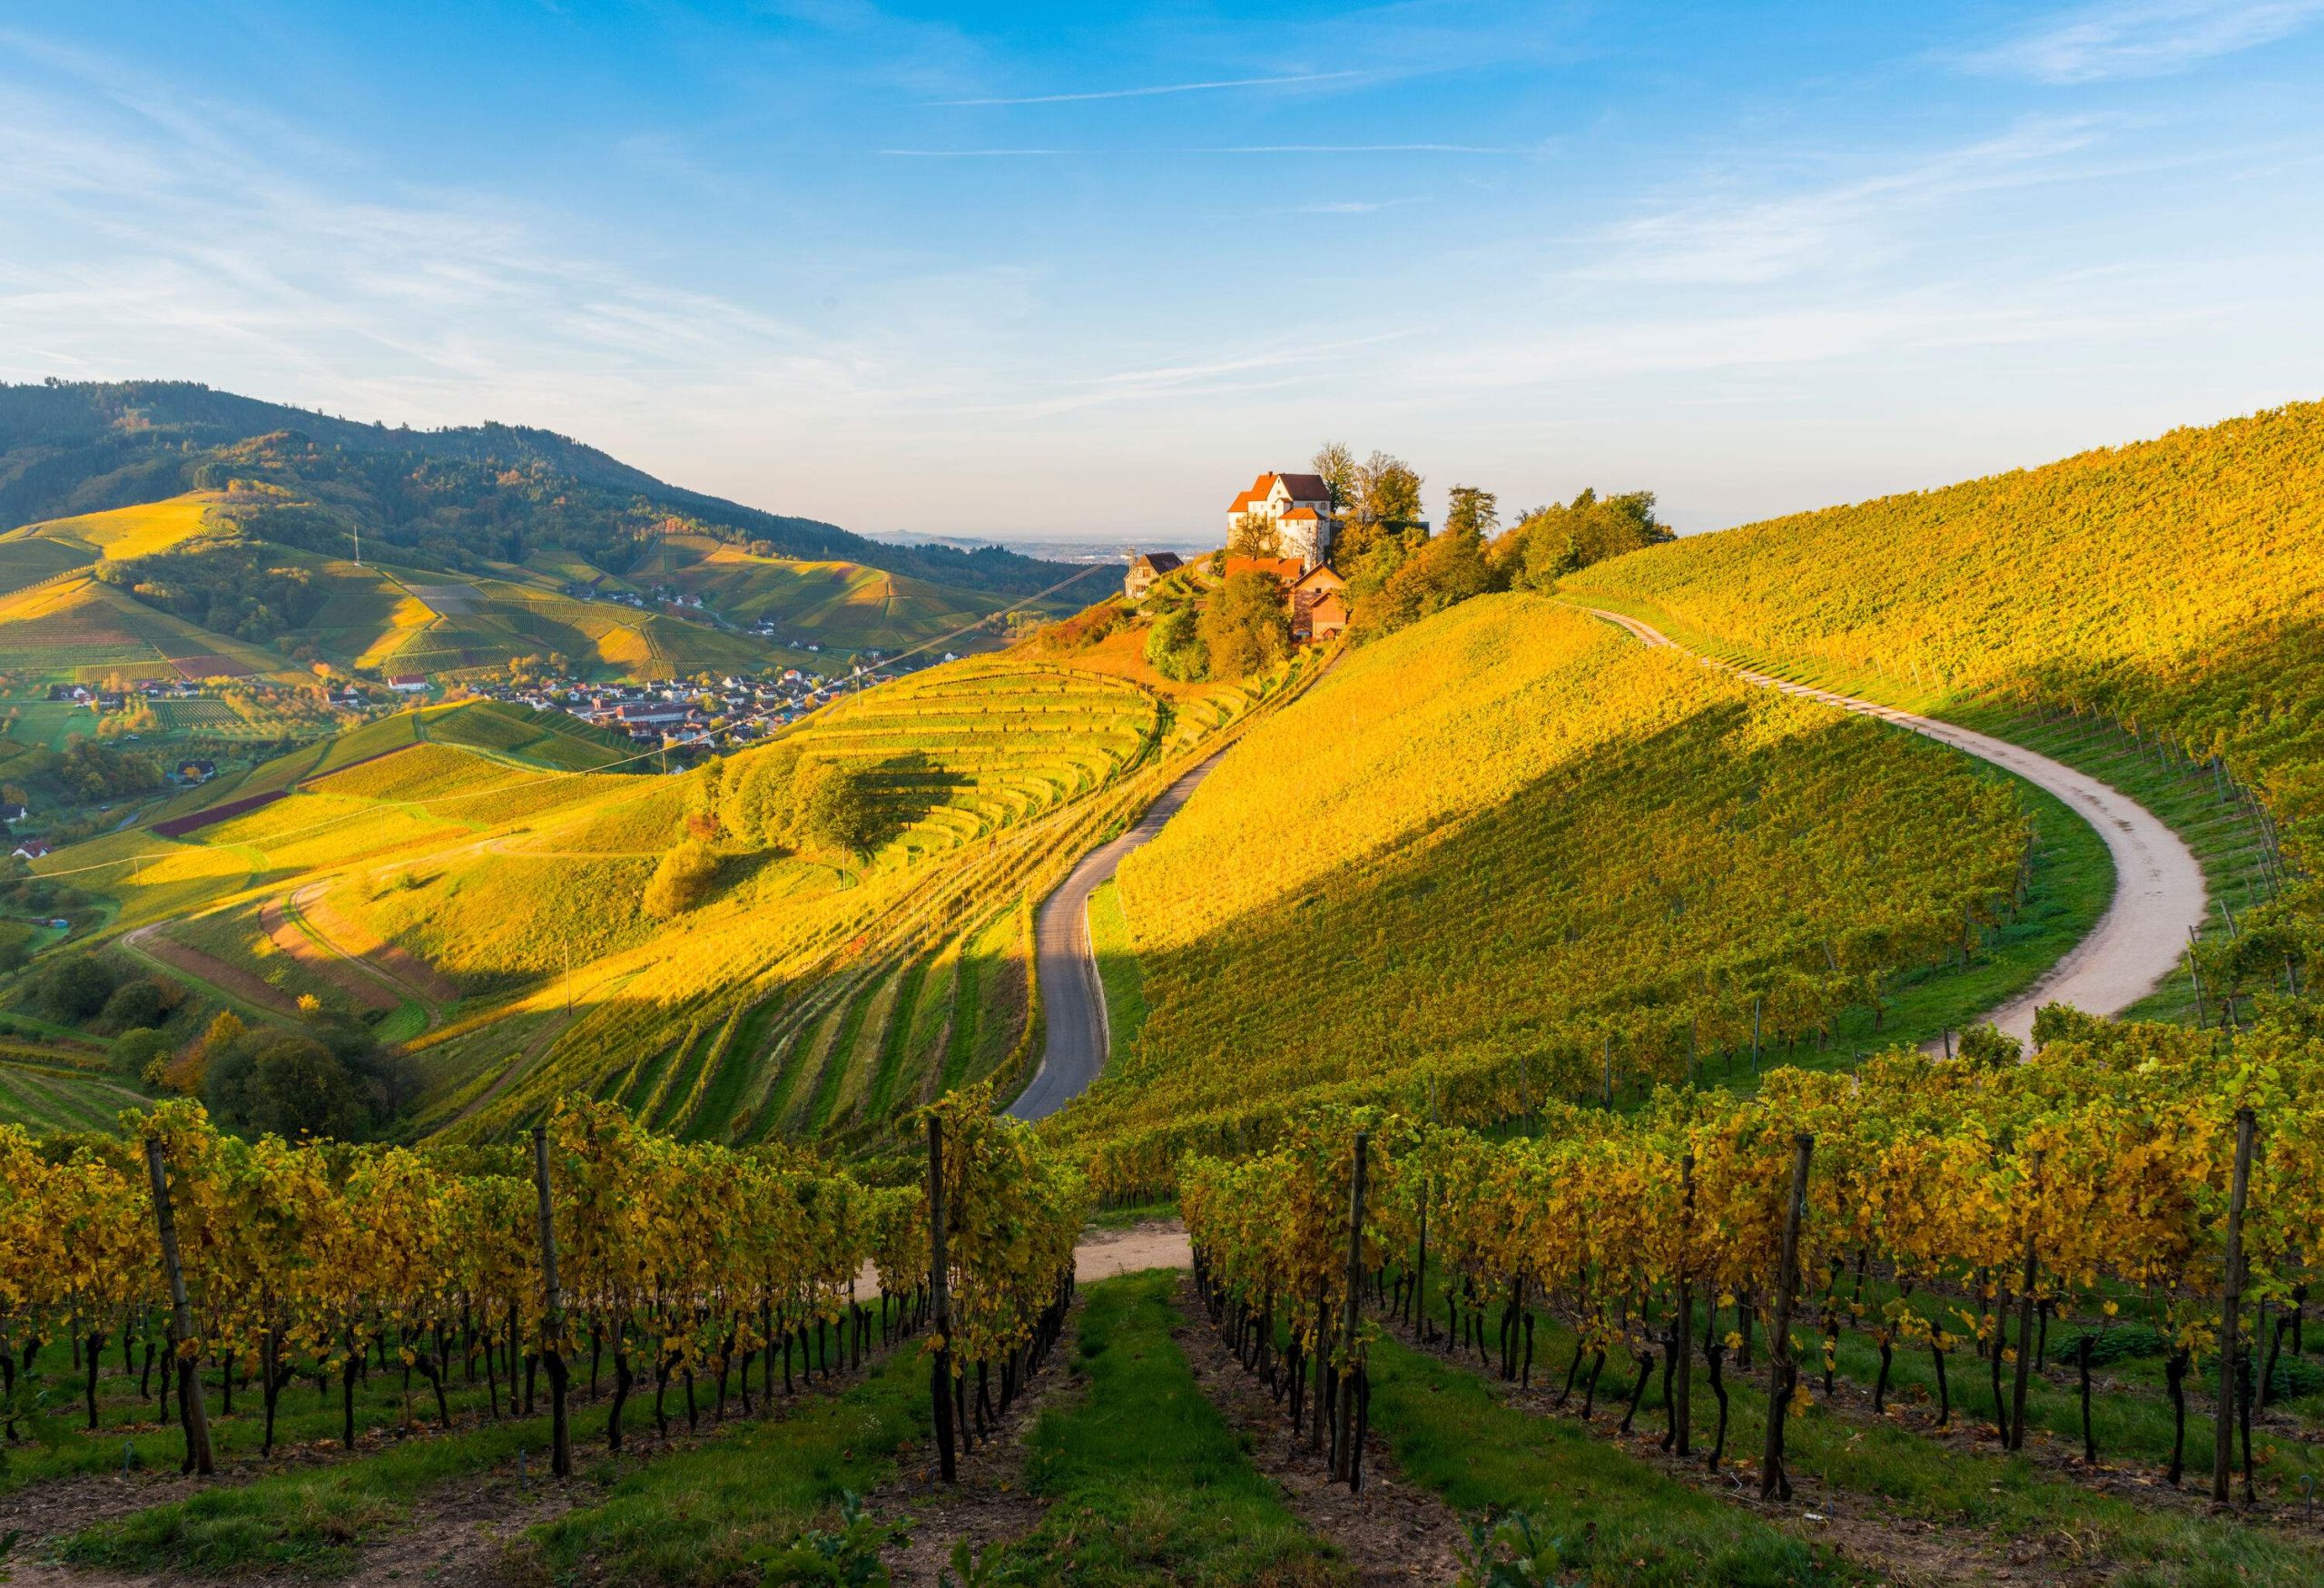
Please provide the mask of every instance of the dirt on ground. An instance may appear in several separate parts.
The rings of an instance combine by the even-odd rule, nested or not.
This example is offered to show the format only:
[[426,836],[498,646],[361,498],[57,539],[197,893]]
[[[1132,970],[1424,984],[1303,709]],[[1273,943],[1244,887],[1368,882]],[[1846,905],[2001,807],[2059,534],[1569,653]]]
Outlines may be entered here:
[[955,1544],[964,1541],[976,1559],[999,1544],[1025,1536],[1040,1524],[1048,1504],[1024,1488],[1025,1441],[1053,1396],[1071,1393],[1072,1377],[1066,1365],[1078,1315],[1038,1374],[984,1440],[958,1459],[958,1484],[948,1488],[941,1481],[933,1444],[865,1501],[868,1512],[881,1519],[910,1517],[911,1529],[910,1547],[884,1555],[897,1583],[908,1588],[934,1588],[948,1572]]
[[1124,1274],[1154,1268],[1192,1268],[1190,1245],[1182,1222],[1176,1219],[1147,1220],[1121,1230],[1086,1230],[1076,1248],[1076,1277],[1078,1283],[1087,1284]]
[[253,1004],[289,1017],[299,1013],[294,999],[254,974],[170,938],[162,925],[147,925],[126,933],[124,943],[198,981],[211,985]]
[[1248,1438],[1253,1462],[1283,1488],[1288,1508],[1303,1524],[1340,1548],[1359,1583],[1374,1588],[1452,1583],[1461,1571],[1455,1550],[1467,1537],[1461,1518],[1437,1496],[1403,1481],[1384,1440],[1374,1431],[1364,1443],[1361,1494],[1329,1480],[1324,1459],[1304,1437],[1295,1440],[1285,1412],[1260,1378],[1245,1371],[1228,1344],[1211,1325],[1190,1276],[1180,1283],[1177,1298],[1186,1324],[1173,1332],[1200,1386],[1229,1424]]
[[375,1010],[394,1010],[402,1001],[398,994],[339,955],[317,943],[290,917],[280,897],[267,901],[261,908],[259,922],[271,942],[305,969],[336,987],[361,1007]]

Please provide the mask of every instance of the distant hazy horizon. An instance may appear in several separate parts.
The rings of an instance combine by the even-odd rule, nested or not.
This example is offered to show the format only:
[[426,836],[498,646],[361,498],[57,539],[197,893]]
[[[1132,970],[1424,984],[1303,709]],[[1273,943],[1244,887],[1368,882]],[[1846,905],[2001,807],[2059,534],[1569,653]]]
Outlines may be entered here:
[[1683,531],[1953,481],[2324,393],[2324,0],[2103,0],[2045,6],[1674,5],[1600,9],[1499,0],[1208,6],[891,5],[852,0],[655,6],[596,16],[565,6],[96,1],[1,25],[0,380],[174,378],[394,424],[528,423],[559,429],[683,486],[862,530],[1105,544],[1206,536],[1257,471],[1300,466],[1325,439],[1405,457],[1425,476],[1432,514],[1452,484],[1484,486],[1511,511],[1583,488],[1651,488]]

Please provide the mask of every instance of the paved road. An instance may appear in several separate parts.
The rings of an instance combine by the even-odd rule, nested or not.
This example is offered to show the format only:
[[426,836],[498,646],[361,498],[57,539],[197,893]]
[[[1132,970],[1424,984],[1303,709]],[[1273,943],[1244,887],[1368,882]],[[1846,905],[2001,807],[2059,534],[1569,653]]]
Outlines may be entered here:
[[1088,912],[1091,893],[1115,873],[1123,858],[1153,839],[1216,764],[1223,751],[1210,756],[1174,782],[1130,830],[1085,856],[1043,904],[1036,927],[1037,972],[1046,1018],[1046,1041],[1039,1070],[1006,1112],[1011,1118],[1034,1121],[1056,1112],[1092,1084],[1103,1069],[1109,1047],[1105,1008],[1088,936]]
[[[2172,971],[2184,951],[2188,928],[2201,923],[2209,902],[2202,872],[2191,850],[2168,825],[2120,791],[2083,773],[2008,742],[1881,705],[1697,656],[1752,683],[1874,716],[1925,735],[2017,774],[2058,797],[2098,832],[2112,853],[2117,878],[2114,896],[2097,926],[2030,988],[1987,1017],[2000,1029],[2023,1040],[2030,1038],[2034,1016],[2042,1004],[2062,1001],[2092,1015],[2113,1015],[2145,996]],[[1682,648],[1650,626],[1614,612],[1590,608],[1595,615],[1622,627],[1649,646]]]

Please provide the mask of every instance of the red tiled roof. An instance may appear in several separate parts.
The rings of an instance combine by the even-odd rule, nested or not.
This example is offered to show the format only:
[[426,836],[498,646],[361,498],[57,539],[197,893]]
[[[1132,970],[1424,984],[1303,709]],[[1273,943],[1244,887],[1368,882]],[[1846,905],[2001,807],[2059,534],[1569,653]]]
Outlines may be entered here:
[[1285,511],[1279,516],[1284,520],[1320,521],[1320,517],[1314,508],[1301,505]]
[[1226,572],[1228,577],[1247,572],[1265,574],[1287,585],[1298,578],[1304,567],[1297,557],[1257,557],[1231,556],[1226,559]]
[[1300,577],[1295,586],[1295,590],[1313,592],[1338,590],[1345,588],[1346,581],[1326,564],[1317,564]]
[[1229,513],[1240,513],[1246,509],[1256,497],[1264,497],[1265,491],[1246,490],[1237,495],[1230,505]]

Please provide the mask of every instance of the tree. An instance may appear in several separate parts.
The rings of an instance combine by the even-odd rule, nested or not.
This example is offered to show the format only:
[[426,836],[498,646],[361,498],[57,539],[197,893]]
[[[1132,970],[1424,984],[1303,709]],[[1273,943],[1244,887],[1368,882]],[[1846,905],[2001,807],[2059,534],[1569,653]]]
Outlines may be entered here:
[[115,988],[114,975],[111,969],[93,954],[80,953],[54,962],[39,979],[37,1000],[53,1019],[67,1024],[78,1024],[103,1011]]
[[112,1043],[108,1056],[110,1066],[113,1072],[133,1082],[143,1081],[149,1069],[171,1052],[168,1040],[159,1031],[140,1028],[125,1031]]
[[1274,518],[1254,511],[1247,511],[1238,517],[1232,528],[1226,549],[1235,556],[1258,557],[1272,557],[1279,555],[1281,548],[1279,525]]
[[159,1025],[165,1013],[162,989],[152,979],[139,978],[123,983],[112,993],[102,1011],[103,1023],[120,1032]]
[[308,1036],[272,1034],[242,1041],[211,1066],[204,1083],[204,1099],[220,1119],[250,1134],[271,1133],[294,1140],[303,1137],[358,1138],[368,1130],[372,1119],[360,1079],[326,1046]]
[[1495,494],[1473,487],[1453,486],[1449,494],[1445,529],[1447,533],[1489,537],[1499,529],[1498,499]]
[[1517,587],[1549,591],[1564,576],[1598,562],[1675,538],[1675,533],[1654,518],[1655,498],[1650,491],[1635,491],[1600,498],[1593,489],[1584,489],[1569,504],[1532,509],[1493,548],[1493,559]]
[[664,853],[644,893],[640,905],[647,915],[665,921],[692,909],[708,898],[714,885],[719,863],[714,852],[698,839],[687,838]]
[[1325,482],[1334,511],[1344,509],[1352,502],[1355,489],[1357,467],[1352,452],[1343,442],[1328,441],[1321,446],[1311,461],[1311,469]]
[[1351,561],[1362,559],[1384,540],[1416,536],[1422,528],[1420,495],[1423,478],[1405,462],[1375,449],[1363,464],[1352,468],[1347,499],[1341,508],[1336,555]]
[[1365,637],[1376,637],[1496,587],[1495,572],[1487,558],[1482,536],[1474,529],[1449,530],[1427,541],[1403,562],[1377,591],[1358,600],[1352,615],[1352,626]]
[[1208,657],[1198,626],[1196,608],[1190,605],[1179,605],[1160,614],[1151,626],[1144,649],[1147,659],[1163,677],[1178,682],[1198,681],[1208,675]]
[[884,837],[884,824],[877,796],[878,785],[868,771],[838,762],[814,763],[803,778],[799,804],[799,832],[812,844],[867,857]]
[[722,826],[733,841],[754,849],[783,848],[793,843],[796,782],[801,755],[796,745],[778,744],[737,758],[723,780],[719,815]]
[[1255,571],[1231,575],[1206,603],[1196,626],[1208,659],[1210,676],[1223,680],[1238,679],[1280,662],[1290,651],[1289,621],[1281,588],[1272,577]]

